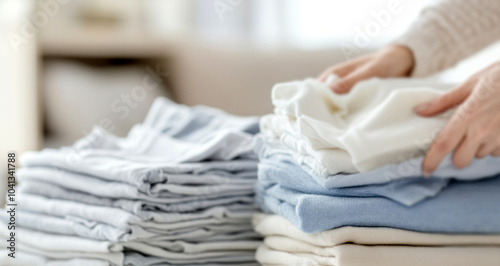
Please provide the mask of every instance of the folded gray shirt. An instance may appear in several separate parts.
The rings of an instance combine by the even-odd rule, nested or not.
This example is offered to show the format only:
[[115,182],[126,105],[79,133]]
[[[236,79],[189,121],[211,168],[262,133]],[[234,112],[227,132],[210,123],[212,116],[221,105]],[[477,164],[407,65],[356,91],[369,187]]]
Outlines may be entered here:
[[107,198],[141,200],[150,202],[169,203],[191,202],[197,200],[202,200],[233,196],[250,196],[254,193],[253,184],[249,182],[235,182],[230,178],[219,178],[220,183],[206,186],[205,185],[195,186],[191,185],[187,186],[182,186],[176,185],[175,189],[180,193],[174,193],[166,191],[162,188],[156,188],[162,183],[144,185],[143,188],[150,188],[148,189],[139,189],[131,184],[120,182],[111,182],[83,174],[70,172],[66,172],[62,175],[58,175],[55,171],[55,169],[43,167],[27,167],[18,170],[18,178],[21,182],[31,180],[40,181],[57,185],[72,190]]
[[253,204],[253,197],[225,197],[214,199],[201,199],[186,205],[182,212],[167,212],[161,208],[166,204],[152,203],[134,200],[103,198],[80,192],[65,189],[53,184],[28,180],[21,183],[18,187],[18,192],[22,194],[30,194],[43,196],[47,198],[58,199],[82,203],[90,205],[103,206],[117,208],[124,210],[133,214],[144,220],[149,220],[162,223],[187,221],[210,217],[215,218],[230,217],[239,219],[250,218],[257,208]]

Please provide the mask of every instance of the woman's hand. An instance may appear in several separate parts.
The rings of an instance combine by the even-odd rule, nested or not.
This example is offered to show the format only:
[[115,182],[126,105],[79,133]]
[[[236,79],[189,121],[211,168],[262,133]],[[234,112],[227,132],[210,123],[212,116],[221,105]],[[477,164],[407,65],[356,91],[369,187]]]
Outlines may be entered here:
[[456,167],[463,168],[469,165],[474,158],[482,158],[488,155],[500,156],[500,62],[498,62],[477,73],[461,85],[432,101],[417,107],[416,112],[422,116],[433,116],[455,106],[460,105],[450,120],[437,136],[426,155],[422,167],[424,175],[429,176],[439,165],[445,156],[454,150],[453,162]]
[[356,83],[362,80],[374,77],[399,77],[408,76],[412,71],[414,64],[414,59],[413,54],[410,49],[405,46],[395,45],[386,48],[376,53],[361,57],[349,62],[330,67],[320,75],[319,80],[325,82],[329,75],[334,74],[341,78],[336,82],[330,85],[331,89],[335,92],[341,94],[349,92]]

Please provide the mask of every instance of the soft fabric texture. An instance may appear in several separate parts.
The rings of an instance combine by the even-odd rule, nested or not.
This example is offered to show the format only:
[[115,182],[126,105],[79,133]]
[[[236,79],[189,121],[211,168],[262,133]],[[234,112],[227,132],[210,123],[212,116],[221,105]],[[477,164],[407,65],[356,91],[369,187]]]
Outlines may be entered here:
[[500,247],[419,247],[397,246],[372,246],[352,245],[348,244],[338,246],[333,249],[336,256],[321,256],[303,251],[295,253],[272,249],[265,244],[258,248],[256,255],[257,259],[261,265],[312,266],[322,265],[329,266],[356,266],[363,265],[406,266],[437,265],[462,266],[478,265],[485,266],[495,266],[500,264]]
[[[23,228],[17,228],[16,231],[21,237],[20,242],[25,243],[37,248],[49,251],[60,252],[73,252],[71,251],[103,253],[118,252],[123,251],[123,246],[119,244],[108,241],[97,241],[73,236],[49,234]],[[10,232],[7,229],[7,223],[1,223],[2,227],[0,230],[0,234],[4,237],[8,237]]]
[[[91,265],[89,266],[98,265],[121,265],[123,258],[123,246],[109,241],[98,241],[78,237],[62,235],[48,234],[22,228],[16,228],[17,242],[18,246],[21,246],[21,252],[16,251],[16,258],[12,259],[5,254],[0,261],[4,260],[6,264],[1,265],[57,265]],[[36,250],[41,254],[51,254],[55,259],[49,259],[23,252],[25,248]],[[10,233],[7,229],[7,224],[1,223],[0,235],[7,240]],[[68,256],[68,254],[77,254],[81,254],[79,258]]]
[[[211,185],[193,186],[188,184],[184,186],[178,186],[161,183],[144,184],[139,188],[130,184],[119,182],[110,182],[110,180],[104,180],[87,175],[70,172],[65,172],[59,176],[56,169],[45,167],[29,167],[31,168],[20,169],[18,175],[20,181],[39,181],[60,186],[66,189],[79,191],[85,194],[91,194],[100,197],[115,199],[133,200],[146,201],[157,205],[161,204],[166,208],[182,203],[191,203],[195,202],[201,198],[208,200],[213,200],[228,197],[235,196],[233,202],[237,202],[240,198],[244,199],[253,193],[251,184],[240,182],[237,180],[233,181],[233,177],[196,175],[200,178],[212,179],[215,184]],[[172,190],[178,190],[178,193],[172,193]],[[252,172],[255,179],[255,168]]]
[[443,233],[500,233],[500,195],[500,177],[496,177],[473,182],[451,181],[447,188],[431,199],[419,203],[413,206],[405,206],[383,197],[348,197],[315,195],[285,188],[277,184],[270,187],[266,187],[259,183],[257,200],[260,207],[267,212],[273,212],[284,216],[302,231],[309,233],[313,233],[344,226],[390,227],[416,231]]
[[[267,188],[277,185],[293,190],[303,192],[309,194],[348,197],[384,197],[408,206],[413,205],[429,197],[437,195],[441,190],[447,186],[449,180],[433,178],[431,179],[425,179],[421,177],[405,178],[391,182],[382,184],[340,188],[332,187],[328,187],[330,183],[322,182],[326,180],[319,176],[309,174],[299,166],[295,162],[291,156],[285,153],[277,152],[278,148],[258,137],[256,144],[256,151],[260,158],[258,177],[259,186]],[[367,180],[375,176],[376,172],[374,173],[370,172],[358,175]],[[336,176],[331,177],[333,180]]]
[[116,264],[113,264],[108,261],[104,260],[96,259],[76,258],[66,259],[50,259],[43,256],[36,255],[28,253],[21,251],[17,251],[17,256],[15,259],[8,257],[8,251],[3,251],[3,249],[0,253],[0,265],[19,266],[116,266]]
[[[244,239],[248,239],[252,240],[258,238],[252,229],[251,225],[246,223],[238,224],[211,224],[201,227],[193,224],[189,225],[177,224],[185,227],[183,228],[172,229],[167,231],[159,229],[149,228],[146,229],[136,225],[131,225],[124,229],[118,228],[114,226],[78,217],[71,216],[61,217],[22,210],[23,218],[16,222],[22,227],[37,230],[43,232],[85,237],[91,239],[121,242],[136,240],[145,241],[164,241],[181,240],[197,242],[204,241],[214,241]],[[9,217],[5,214],[0,214],[0,219],[7,223]]]
[[[150,256],[145,256],[139,253],[130,252],[125,255],[124,266],[133,266],[137,265],[146,266],[156,266],[160,265],[169,266],[179,265],[163,258],[156,257]],[[195,259],[193,263],[183,263],[182,266],[197,266],[201,265],[208,266],[214,266],[235,265],[235,264],[243,266],[256,266],[260,265],[255,262],[255,254],[246,255],[234,258],[220,258],[211,262],[197,263]]]
[[[254,252],[261,241],[260,236],[252,230],[251,218],[256,208],[254,202],[254,185],[257,173],[257,157],[253,149],[254,134],[258,132],[258,117],[237,117],[209,107],[188,107],[160,98],[155,101],[144,123],[135,126],[126,138],[118,138],[98,128],[72,146],[59,149],[49,149],[24,155],[21,160],[23,168],[18,171],[20,186],[16,186],[19,218],[16,222],[20,232],[19,250],[51,263],[55,261],[77,263],[81,261],[67,261],[72,258],[104,260],[113,265],[172,265],[255,264]],[[9,217],[4,210],[0,215],[0,220],[8,223]],[[26,237],[21,232],[34,232]]]
[[[452,234],[438,234],[422,233],[383,227],[354,227],[350,226],[309,234],[300,231],[287,219],[278,215],[256,214],[253,219],[254,229],[265,237],[263,245],[258,249],[256,257],[259,262],[264,265],[334,265],[338,266],[353,265],[468,265],[497,265],[500,261],[500,234],[492,235]],[[481,255],[480,262],[476,257]]]
[[23,205],[18,208],[23,210],[73,219],[86,219],[107,224],[121,229],[130,230],[130,226],[135,225],[145,229],[174,230],[188,228],[194,226],[198,226],[214,224],[239,224],[249,220],[252,214],[249,211],[244,217],[209,217],[203,218],[202,216],[196,219],[190,219],[168,222],[157,222],[144,220],[128,212],[115,208],[92,205],[76,202],[54,199],[50,199],[40,196],[31,195],[27,194],[23,194],[23,198],[19,202]]
[[461,60],[473,54],[500,39],[500,5],[499,1],[483,0],[470,1],[468,0],[440,0],[425,8],[411,27],[407,30],[405,34],[394,41],[395,44],[404,45],[410,48],[414,56],[415,64],[411,75],[416,77],[429,75],[454,65]]
[[171,174],[176,175],[184,175],[227,176],[232,177],[234,172],[244,172],[244,176],[247,177],[247,171],[255,171],[257,162],[253,160],[239,160],[223,162],[219,161],[196,162],[190,163],[176,163],[164,162],[160,163],[152,162],[148,163],[144,162],[134,161],[127,159],[105,155],[85,155],[85,153],[75,153],[75,150],[69,149],[54,150],[52,149],[46,149],[36,153],[25,153],[21,159],[22,165],[26,167],[51,167],[54,178],[62,178],[67,174],[75,173],[83,174],[102,179],[130,184],[144,191],[154,183],[167,183]]
[[341,172],[346,173],[366,172],[387,164],[405,161],[422,155],[422,150],[426,149],[435,135],[446,122],[446,114],[428,118],[418,116],[412,109],[418,105],[429,101],[443,94],[450,86],[429,83],[424,81],[412,81],[400,79],[389,79],[383,80],[375,78],[357,83],[348,94],[339,95],[331,91],[327,84],[314,79],[277,84],[272,90],[272,100],[275,108],[274,114],[263,117],[260,124],[261,130],[268,138],[277,140],[295,151],[296,159],[320,175],[336,174]]
[[[313,172],[308,166],[302,165],[300,167],[310,175],[309,179],[314,178],[316,183],[326,189],[381,184],[386,184],[393,181],[408,179],[422,179],[421,164],[422,166],[422,158],[420,157],[399,163],[386,165],[365,173],[345,174],[341,173],[327,176],[322,176]],[[449,156],[447,157],[436,170],[429,179],[430,181],[421,181],[436,184],[443,184],[448,182],[447,180],[452,179],[470,181],[492,176],[500,173],[500,165],[497,158],[491,157],[486,157],[480,160],[473,160],[469,166],[462,169],[457,169],[453,164]],[[294,152],[277,142],[273,142],[262,135],[261,137],[256,138],[255,145],[255,149],[261,161],[289,161],[293,156]],[[407,200],[411,199],[413,195],[416,197],[423,197],[424,190],[421,195],[415,194],[406,194]],[[290,163],[298,164],[295,158]],[[290,175],[291,180],[299,175]],[[414,192],[419,192],[414,188],[409,188]],[[397,190],[393,193],[399,193]],[[398,189],[402,190],[402,186]],[[400,183],[405,184],[405,182]]]
[[449,86],[430,84],[424,81],[371,79],[357,84],[349,94],[335,95],[326,85],[316,80],[309,79],[276,85],[273,90],[274,113],[261,119],[262,134],[255,140],[255,150],[260,160],[258,167],[257,203],[263,211],[279,215],[255,215],[253,221],[255,230],[264,236],[264,244],[257,249],[256,259],[263,265],[496,265],[500,262],[500,192],[500,159],[489,157],[475,161],[468,167],[460,171],[453,166],[448,156],[430,179],[424,179],[420,170],[423,155],[453,110],[439,116],[424,118],[415,114],[413,107],[442,95]]
[[[27,260],[33,260],[36,264],[42,256],[45,260],[50,262],[54,265],[67,265],[63,263],[67,261],[68,265],[86,265],[81,263],[89,262],[89,265],[123,265],[124,253],[120,251],[100,252],[75,251],[63,250],[57,251],[48,249],[47,247],[43,248],[39,248],[41,243],[35,243],[35,245],[27,240],[23,239],[21,235],[18,235],[16,242],[16,255],[21,256],[24,254],[34,255],[36,257],[27,258]],[[4,253],[0,254],[1,255],[6,255],[0,258],[0,262],[8,262],[4,265],[16,265],[16,259],[12,259]],[[0,246],[2,251],[6,250],[7,241],[3,241]],[[25,265],[26,261],[21,257],[19,257],[20,261],[20,265]],[[3,239],[5,236],[3,231],[2,235]],[[41,266],[45,264],[37,264]],[[48,245],[48,242],[44,243]]]
[[[197,162],[205,160],[230,161],[236,158],[253,158],[252,145],[252,135],[258,131],[258,117],[239,117],[230,115],[220,110],[203,106],[192,107],[176,104],[165,98],[159,97],[153,104],[144,122],[133,127],[126,138],[118,138],[97,127],[85,138],[78,141],[73,145],[72,149],[79,154],[119,157],[136,161],[181,163],[186,162]],[[161,148],[166,146],[170,148],[167,150]]]
[[272,236],[290,239],[323,248],[329,248],[348,243],[363,245],[397,245],[420,246],[500,246],[500,234],[485,235],[483,234],[438,234],[417,232],[384,227],[359,227],[347,226],[311,234],[305,233],[301,231],[288,220],[282,216],[259,213],[255,213],[253,220],[253,224],[256,231],[266,237]]
[[[17,187],[19,192],[24,193],[43,196],[47,198],[67,200],[93,205],[97,205],[109,207],[115,207],[131,213],[144,220],[151,220],[157,222],[177,222],[196,219],[213,217],[214,218],[230,217],[237,218],[247,218],[254,212],[255,207],[249,204],[254,201],[251,195],[240,197],[223,197],[214,199],[196,200],[191,202],[181,203],[165,204],[125,199],[113,199],[100,197],[62,188],[48,183],[30,181],[26,181]],[[158,210],[170,211],[170,213],[158,212]],[[178,214],[171,211],[180,211]],[[192,211],[203,209],[197,212]]]

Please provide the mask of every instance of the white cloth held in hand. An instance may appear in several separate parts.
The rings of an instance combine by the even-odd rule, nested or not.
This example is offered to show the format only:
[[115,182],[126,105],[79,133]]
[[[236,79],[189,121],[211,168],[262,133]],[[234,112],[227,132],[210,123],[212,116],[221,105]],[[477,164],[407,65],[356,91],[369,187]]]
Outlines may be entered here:
[[317,174],[325,176],[329,174],[366,172],[386,164],[399,162],[423,155],[422,151],[427,149],[436,134],[446,123],[447,113],[438,116],[426,118],[418,116],[413,109],[420,104],[430,101],[443,94],[448,85],[432,84],[423,80],[393,79],[382,80],[377,78],[357,83],[349,93],[340,95],[332,92],[326,84],[314,79],[277,84],[272,90],[272,99],[275,110],[273,115],[265,116],[261,121],[261,130],[268,138],[277,140],[293,150],[294,155],[300,164],[309,167]]

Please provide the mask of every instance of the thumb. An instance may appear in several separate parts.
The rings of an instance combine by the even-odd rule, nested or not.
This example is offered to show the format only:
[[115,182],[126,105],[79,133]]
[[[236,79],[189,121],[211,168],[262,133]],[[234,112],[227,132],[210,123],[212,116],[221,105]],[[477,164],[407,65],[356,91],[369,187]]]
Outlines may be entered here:
[[348,93],[357,82],[373,77],[376,75],[372,69],[373,68],[367,67],[362,67],[346,76],[333,83],[330,87],[335,93],[344,94],[344,93]]
[[468,94],[468,90],[465,89],[465,86],[461,86],[448,92],[429,102],[419,105],[415,109],[416,113],[422,116],[433,116],[441,113],[463,102],[467,98]]

